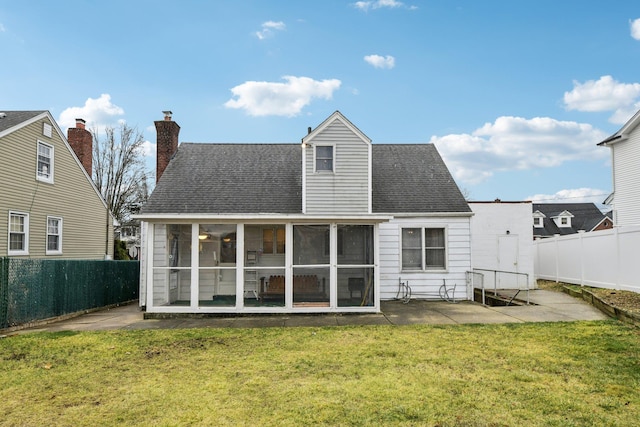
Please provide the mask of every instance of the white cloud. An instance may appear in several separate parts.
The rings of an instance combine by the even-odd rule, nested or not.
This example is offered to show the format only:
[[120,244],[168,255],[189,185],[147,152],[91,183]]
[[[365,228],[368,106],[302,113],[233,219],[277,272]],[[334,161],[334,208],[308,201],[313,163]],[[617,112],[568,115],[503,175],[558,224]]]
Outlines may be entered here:
[[430,142],[435,144],[456,179],[469,184],[476,184],[486,180],[498,171],[522,170],[558,166],[567,161],[605,159],[609,156],[608,151],[597,148],[597,144],[608,135],[588,124],[555,120],[551,118],[541,117],[530,119],[504,116],[496,119],[494,123],[487,123],[470,134],[451,134],[440,137],[432,136]]
[[331,99],[334,93],[341,85],[341,81],[336,79],[330,79],[318,81],[308,77],[284,76],[286,83],[249,81],[232,88],[231,91],[236,99],[231,99],[223,105],[228,108],[243,109],[251,116],[267,116],[271,115],[292,117],[298,115],[314,98]]
[[111,102],[111,96],[108,94],[102,94],[98,99],[89,98],[85,101],[85,105],[81,107],[70,107],[61,112],[58,122],[63,128],[75,127],[76,119],[80,118],[86,121],[87,128],[94,128],[100,131],[106,126],[122,121],[118,116],[124,115],[124,110]]
[[599,80],[590,80],[583,83],[573,81],[574,89],[564,94],[564,102],[567,109],[572,110],[591,112],[612,111],[615,113],[608,120],[613,123],[620,124],[625,123],[633,114],[639,105],[638,100],[640,96],[640,83],[621,83],[613,79],[611,75],[601,76]]
[[0,32],[5,32],[6,30],[6,29],[2,23],[0,23]]
[[374,54],[372,55],[368,55],[364,57],[365,61],[376,68],[382,68],[391,69],[395,67],[395,58],[389,55],[385,56],[382,56]]
[[155,157],[156,155],[156,143],[153,143],[147,140],[145,140],[141,145],[139,149],[141,153],[144,157]]
[[631,37],[635,39],[636,40],[640,40],[640,18],[639,18],[630,22],[630,27]]
[[[354,7],[361,10],[366,12],[370,9],[391,8],[396,8],[405,6],[403,2],[398,1],[394,0],[369,0],[367,1],[358,1],[353,4]],[[407,7],[411,10],[417,9],[416,5]]]
[[267,21],[262,24],[262,30],[256,32],[255,35],[261,40],[265,39],[265,38],[273,36],[275,31],[282,31],[286,29],[285,24],[281,21],[276,22],[274,21]]
[[640,101],[633,104],[622,108],[618,108],[611,116],[608,121],[615,124],[625,124],[640,108]]
[[525,200],[529,200],[535,203],[553,203],[557,202],[568,203],[590,203],[588,202],[596,203],[599,207],[602,205],[602,201],[610,194],[602,189],[584,188],[579,188],[577,189],[564,189],[550,195],[544,194],[538,194],[526,197]]

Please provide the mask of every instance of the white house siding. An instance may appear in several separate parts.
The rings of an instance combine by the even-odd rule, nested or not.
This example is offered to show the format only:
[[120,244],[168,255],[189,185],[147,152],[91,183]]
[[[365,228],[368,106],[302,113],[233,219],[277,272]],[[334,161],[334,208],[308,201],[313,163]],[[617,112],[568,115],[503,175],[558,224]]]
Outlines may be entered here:
[[[167,228],[165,224],[155,224],[151,231],[152,234],[149,237],[153,244],[153,258],[149,258],[147,253],[144,257],[151,265],[146,268],[152,267],[153,295],[154,304],[160,304],[166,301],[169,291],[169,270],[153,268],[153,266],[163,266],[167,265]],[[145,297],[146,295],[146,285],[145,287]]]
[[[379,228],[380,274],[380,294],[381,300],[395,299],[398,293],[399,280],[408,281],[414,298],[423,299],[439,299],[439,291],[444,282],[448,288],[456,285],[455,299],[470,299],[466,284],[466,272],[471,270],[470,217],[439,217],[425,217],[397,218],[387,223],[382,223]],[[446,229],[447,271],[401,271],[401,243],[400,239],[401,229],[407,227],[442,227]]]
[[[147,251],[141,249],[139,252],[140,269],[139,286],[139,306],[143,307],[146,306],[147,275],[149,266],[149,262],[147,256]],[[150,227],[148,222],[142,221],[140,223],[140,234],[141,248],[147,248],[149,243],[147,240],[149,229],[153,234],[153,226]]]
[[[472,264],[475,269],[497,270],[528,274],[528,286],[534,286],[535,282],[534,273],[534,265],[532,204],[528,202],[506,202],[502,203],[488,202],[472,202],[468,203],[475,215],[471,218]],[[514,275],[503,275],[501,286],[516,288],[526,284],[524,276]]]
[[[370,144],[365,142],[340,121],[336,120],[321,132],[313,138],[312,145],[307,145],[305,149],[306,185],[306,214],[344,214],[369,213],[369,182],[370,176],[369,172],[370,164],[369,160]],[[315,172],[314,158],[315,146],[320,145],[334,145],[334,173]]]
[[627,140],[616,143],[612,145],[612,152],[614,176],[614,195],[615,193],[614,205],[615,217],[617,226],[640,225],[640,129],[637,127]]

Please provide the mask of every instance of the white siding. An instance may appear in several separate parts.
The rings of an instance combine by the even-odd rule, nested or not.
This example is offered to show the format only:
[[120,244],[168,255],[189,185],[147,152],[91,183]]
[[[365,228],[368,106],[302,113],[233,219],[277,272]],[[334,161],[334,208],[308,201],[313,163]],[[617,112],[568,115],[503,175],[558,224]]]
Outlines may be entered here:
[[[532,233],[533,225],[532,207],[531,203],[469,203],[474,215],[471,220],[472,262],[474,268],[483,269],[509,271],[528,274],[528,283],[531,287],[535,284],[534,271],[534,262],[533,239]],[[499,246],[506,238],[513,239],[516,243],[517,250],[512,259],[516,261],[515,265],[507,267],[504,261],[499,258],[504,255],[504,249]],[[504,276],[505,280],[514,282],[511,287],[518,288],[521,283],[517,280],[518,276]]]
[[[149,230],[149,225],[147,222],[141,221],[140,226],[140,232],[141,250],[139,251],[140,271],[139,286],[140,284],[139,297],[139,304],[141,307],[146,306],[147,275],[147,271],[149,264],[147,257],[147,253],[148,243],[147,239]],[[154,230],[152,226],[150,230]]]
[[627,140],[616,143],[612,145],[612,152],[614,172],[614,186],[615,198],[613,207],[616,213],[616,225],[621,226],[640,225],[640,127],[637,127],[631,134]]
[[[455,299],[470,299],[467,289],[465,275],[471,268],[470,218],[466,217],[454,218],[435,217],[431,218],[398,218],[380,225],[380,294],[381,300],[394,299],[398,292],[398,280],[408,281],[414,297],[420,299],[439,299],[438,291],[444,282],[449,288],[456,284]],[[447,271],[415,271],[403,272],[401,268],[401,245],[400,236],[402,227],[441,227],[446,228]]]
[[[336,120],[313,138],[313,145],[307,145],[305,149],[306,182],[306,213],[313,214],[329,213],[334,214],[348,214],[369,213],[370,200],[369,169],[370,144],[364,141],[339,120]],[[314,157],[314,147],[320,145],[334,145],[334,173],[320,172],[315,172]]]
[[[167,230],[165,224],[156,224],[154,227],[154,233],[152,238],[153,244],[153,259],[151,262],[152,266],[157,265],[163,266],[166,265],[167,255]],[[153,299],[154,305],[163,303],[167,301],[169,292],[169,271],[165,269],[153,269],[152,279],[153,281]]]

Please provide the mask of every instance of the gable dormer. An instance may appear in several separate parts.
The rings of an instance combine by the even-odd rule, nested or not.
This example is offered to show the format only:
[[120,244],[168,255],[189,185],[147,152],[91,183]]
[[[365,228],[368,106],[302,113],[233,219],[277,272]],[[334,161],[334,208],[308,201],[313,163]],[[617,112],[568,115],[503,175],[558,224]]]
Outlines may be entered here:
[[534,228],[544,228],[544,219],[547,216],[538,210],[536,210],[533,214],[533,224]]
[[302,167],[303,181],[302,185],[303,213],[312,214],[370,214],[372,209],[371,184],[371,140],[340,113],[336,111],[315,129],[310,131],[302,140]]
[[552,218],[557,226],[560,228],[572,228],[571,219],[575,216],[568,211],[566,210],[552,217]]

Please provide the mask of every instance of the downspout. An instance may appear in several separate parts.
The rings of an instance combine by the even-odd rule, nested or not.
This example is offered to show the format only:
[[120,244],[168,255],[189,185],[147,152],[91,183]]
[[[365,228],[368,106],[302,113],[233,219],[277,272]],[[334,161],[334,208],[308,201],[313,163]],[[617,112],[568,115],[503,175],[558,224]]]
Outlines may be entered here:
[[107,209],[109,208],[105,209],[106,215],[106,227],[105,232],[106,230],[105,243],[105,254],[104,259],[107,260],[114,258],[109,256],[109,209]]

